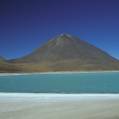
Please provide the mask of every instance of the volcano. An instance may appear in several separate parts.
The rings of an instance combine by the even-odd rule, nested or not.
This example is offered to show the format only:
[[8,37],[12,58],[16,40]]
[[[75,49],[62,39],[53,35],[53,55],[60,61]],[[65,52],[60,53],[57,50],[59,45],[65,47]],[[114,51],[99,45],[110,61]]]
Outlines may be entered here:
[[80,71],[85,70],[83,71],[94,70],[119,70],[119,61],[115,58],[111,56],[107,53],[104,51],[85,41],[84,41],[77,37],[67,34],[62,34],[50,40],[45,44],[42,47],[38,48],[30,54],[18,59],[10,60],[9,62],[19,67],[21,71],[29,71],[33,72],[48,71]]

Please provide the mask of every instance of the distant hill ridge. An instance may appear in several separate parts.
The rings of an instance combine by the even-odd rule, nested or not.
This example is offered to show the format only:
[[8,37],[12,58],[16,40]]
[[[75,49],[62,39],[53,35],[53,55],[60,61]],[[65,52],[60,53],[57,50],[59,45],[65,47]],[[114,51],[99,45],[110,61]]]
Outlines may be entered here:
[[16,67],[18,66],[11,63],[9,63],[2,57],[0,57],[0,71],[1,73],[12,72],[12,73],[15,72],[20,72],[21,71],[20,67]]
[[111,56],[109,54],[94,46],[85,41],[81,40],[78,37],[72,36],[68,34],[62,34],[50,40],[45,44],[41,47],[37,49],[30,54],[18,59],[12,60],[11,59],[10,64],[13,64],[20,68],[18,69],[25,72],[29,71],[31,72],[50,71],[70,71],[93,70],[119,70],[119,61]]

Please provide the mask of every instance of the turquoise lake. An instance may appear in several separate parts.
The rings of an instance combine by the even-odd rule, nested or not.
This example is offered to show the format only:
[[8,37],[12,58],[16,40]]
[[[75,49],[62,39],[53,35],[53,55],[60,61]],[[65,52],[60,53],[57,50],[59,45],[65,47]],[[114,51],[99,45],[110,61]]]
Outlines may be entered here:
[[25,75],[7,76],[0,76],[0,92],[15,92],[34,93],[119,93],[119,72],[105,72],[100,73],[76,73],[68,74],[70,73],[54,74],[39,74]]

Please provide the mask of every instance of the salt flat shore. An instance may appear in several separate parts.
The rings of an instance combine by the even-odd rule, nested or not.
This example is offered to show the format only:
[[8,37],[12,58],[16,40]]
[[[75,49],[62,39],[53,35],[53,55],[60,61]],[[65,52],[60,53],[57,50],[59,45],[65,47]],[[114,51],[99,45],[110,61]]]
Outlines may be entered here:
[[115,72],[119,73],[119,71],[115,70],[117,71],[113,70],[115,71],[109,71],[111,70],[107,71],[63,71],[49,72],[41,72],[27,73],[0,73],[0,76],[12,76],[16,75],[14,76],[19,75],[27,75],[40,74],[71,74],[84,73],[109,73],[113,72],[117,73]]
[[0,93],[0,119],[119,119],[119,94],[40,94],[14,93]]

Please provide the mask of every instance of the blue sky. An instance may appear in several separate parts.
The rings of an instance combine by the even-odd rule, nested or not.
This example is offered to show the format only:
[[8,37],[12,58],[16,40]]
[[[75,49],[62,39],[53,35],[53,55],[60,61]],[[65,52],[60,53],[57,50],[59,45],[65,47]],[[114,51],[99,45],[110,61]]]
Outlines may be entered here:
[[31,52],[35,49],[41,46],[50,39],[61,33],[68,33],[79,37],[83,40],[85,40],[104,50],[113,56],[119,59],[119,6],[119,0],[0,0],[0,56],[4,56],[5,58],[10,59],[20,57],[30,53]]

